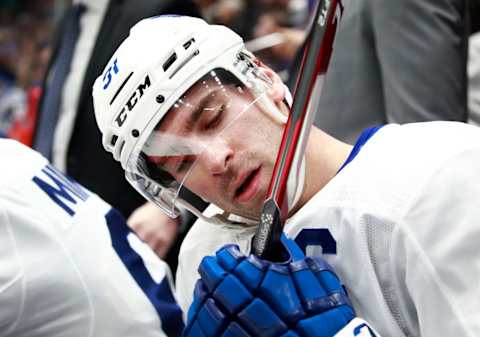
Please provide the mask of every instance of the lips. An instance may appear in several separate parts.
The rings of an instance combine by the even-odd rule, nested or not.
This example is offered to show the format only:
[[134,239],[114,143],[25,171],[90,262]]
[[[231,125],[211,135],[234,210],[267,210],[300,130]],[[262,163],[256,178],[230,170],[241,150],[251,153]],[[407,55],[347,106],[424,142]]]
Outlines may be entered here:
[[252,170],[247,171],[238,178],[239,182],[235,191],[234,201],[238,202],[243,203],[250,201],[257,193],[259,189],[260,183],[260,167]]

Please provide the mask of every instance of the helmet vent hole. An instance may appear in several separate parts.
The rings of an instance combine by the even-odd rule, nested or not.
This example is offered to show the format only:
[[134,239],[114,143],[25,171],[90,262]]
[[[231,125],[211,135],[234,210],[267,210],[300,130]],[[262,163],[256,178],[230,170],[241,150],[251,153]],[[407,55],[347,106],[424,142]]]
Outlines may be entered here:
[[193,39],[192,37],[191,39],[184,43],[183,46],[186,51],[195,41],[194,37]]
[[123,82],[118,89],[111,100],[109,104],[112,105],[114,101],[122,90],[131,77],[132,77],[133,73],[132,71]]
[[111,138],[110,144],[113,146],[115,146],[116,143],[118,139],[118,136],[117,135],[113,135]]
[[169,77],[169,79],[172,79],[179,70],[183,67],[194,57],[200,54],[198,49],[196,50],[184,60],[179,64],[177,68],[173,71]]
[[163,96],[159,94],[159,95],[156,96],[156,102],[160,104],[164,102],[165,99],[164,96]]
[[120,156],[122,152],[125,145],[125,141],[123,141],[120,146],[119,151]]
[[177,56],[175,52],[164,62],[163,66],[163,70],[166,72],[175,61],[177,58]]

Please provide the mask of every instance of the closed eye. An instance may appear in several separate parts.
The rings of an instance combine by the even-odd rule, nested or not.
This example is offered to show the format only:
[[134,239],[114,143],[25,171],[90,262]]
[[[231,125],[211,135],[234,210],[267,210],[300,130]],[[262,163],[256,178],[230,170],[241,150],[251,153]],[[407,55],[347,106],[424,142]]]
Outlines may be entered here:
[[225,106],[226,105],[222,104],[219,109],[215,112],[214,116],[209,120],[205,126],[206,131],[207,130],[209,130],[213,129],[219,125],[223,118],[223,115],[225,111]]

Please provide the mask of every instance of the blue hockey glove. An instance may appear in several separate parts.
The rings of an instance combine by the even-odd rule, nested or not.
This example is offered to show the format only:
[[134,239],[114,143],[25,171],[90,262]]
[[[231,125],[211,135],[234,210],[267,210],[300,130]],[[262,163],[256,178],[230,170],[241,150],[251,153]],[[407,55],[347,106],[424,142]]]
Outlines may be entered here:
[[[323,259],[306,257],[295,243],[283,236],[282,241],[291,258],[286,263],[273,263],[262,260],[253,255],[247,257],[241,253],[236,245],[228,245],[220,249],[215,256],[205,257],[199,267],[201,278],[196,284],[193,302],[189,310],[187,325],[183,337],[248,337],[272,337],[276,336],[289,337],[307,336],[318,337],[332,337],[355,318],[355,314],[343,287],[332,268]],[[366,330],[358,325],[356,334],[351,330],[347,336],[355,336]]]

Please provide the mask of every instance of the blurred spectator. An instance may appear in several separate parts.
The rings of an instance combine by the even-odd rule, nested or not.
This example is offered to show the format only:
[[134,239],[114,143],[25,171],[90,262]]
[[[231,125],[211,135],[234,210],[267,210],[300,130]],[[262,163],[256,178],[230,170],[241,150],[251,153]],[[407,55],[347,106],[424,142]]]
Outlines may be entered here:
[[467,115],[466,90],[467,92],[466,65],[467,42],[466,5],[466,0],[400,0],[379,2],[372,0],[344,0],[345,11],[338,30],[333,52],[315,121],[324,130],[337,138],[352,143],[365,128],[384,123],[403,123],[434,120],[449,120],[466,121]]
[[41,91],[42,91],[40,86],[33,86],[27,90],[26,99],[26,113],[22,114],[21,118],[17,118],[13,121],[8,130],[8,137],[14,139],[28,146],[32,146],[33,142],[33,131],[35,127],[36,115],[37,115],[38,105],[41,95]]
[[0,128],[4,133],[8,133],[12,124],[16,120],[20,120],[24,118],[26,110],[26,103],[25,92],[20,88],[13,85],[11,86],[5,86],[2,84],[0,84]]
[[15,30],[7,28],[0,28],[0,130],[6,133],[15,118],[21,118],[23,113],[25,112],[25,102],[24,91],[17,86],[17,81],[16,66],[19,55],[19,49],[16,40]]
[[0,30],[0,80],[7,84],[12,84],[15,80],[15,67],[16,59],[18,55],[18,46],[16,42],[16,38],[14,29],[10,28],[1,27]]
[[[294,59],[298,49],[304,41],[305,35],[305,30],[302,28],[293,28],[280,26],[277,19],[273,13],[268,13],[261,16],[258,21],[254,33],[255,37],[259,38],[263,36],[269,36],[273,44],[267,49],[262,52],[257,49],[257,53],[262,60],[270,65],[277,71],[287,68]],[[256,48],[252,48],[252,43],[250,41],[249,48],[254,53]]]
[[469,114],[469,122],[476,125],[480,126],[480,32],[476,32],[478,33],[472,35],[469,40],[469,53],[468,66],[469,88],[468,102]]
[[471,0],[469,2],[468,1],[470,17],[469,15],[470,23],[470,33],[472,34],[480,31],[480,1],[478,0]]
[[51,52],[51,46],[53,31],[53,27],[46,17],[36,17],[30,14],[22,14],[17,18],[18,44],[19,42],[20,54],[17,63],[17,82],[19,86],[25,89],[31,86],[37,86],[41,84],[46,71]]
[[257,17],[252,32],[253,41],[247,41],[247,48],[253,52],[280,75],[285,80],[287,76],[282,71],[288,70],[295,57],[297,51],[304,39],[305,35],[305,28],[308,22],[310,10],[308,0],[261,0],[256,3],[257,8]]
[[199,9],[203,18],[209,22],[218,24],[227,25],[231,27],[235,26],[236,20],[240,15],[245,6],[244,1],[240,0],[194,0]]
[[469,87],[468,96],[469,122],[476,125],[480,126],[480,1],[470,1],[469,5],[470,33],[472,34],[469,39],[469,53],[467,66]]
[[264,62],[277,71],[281,71],[288,68],[304,38],[304,31],[308,21],[310,4],[308,0],[193,0],[199,8],[203,18],[210,23],[225,25],[240,35],[247,43],[247,48],[256,53]]
[[0,26],[0,129],[14,138],[19,134],[16,129],[12,131],[12,125],[14,129],[22,128],[22,135],[29,133],[29,137],[21,137],[20,141],[24,142],[31,137],[35,108],[27,100],[30,90],[37,90],[44,76],[50,54],[50,42],[52,30],[52,26],[50,22],[51,6],[52,1],[45,0],[41,1],[18,1],[2,2],[0,9],[0,16],[2,20]]

